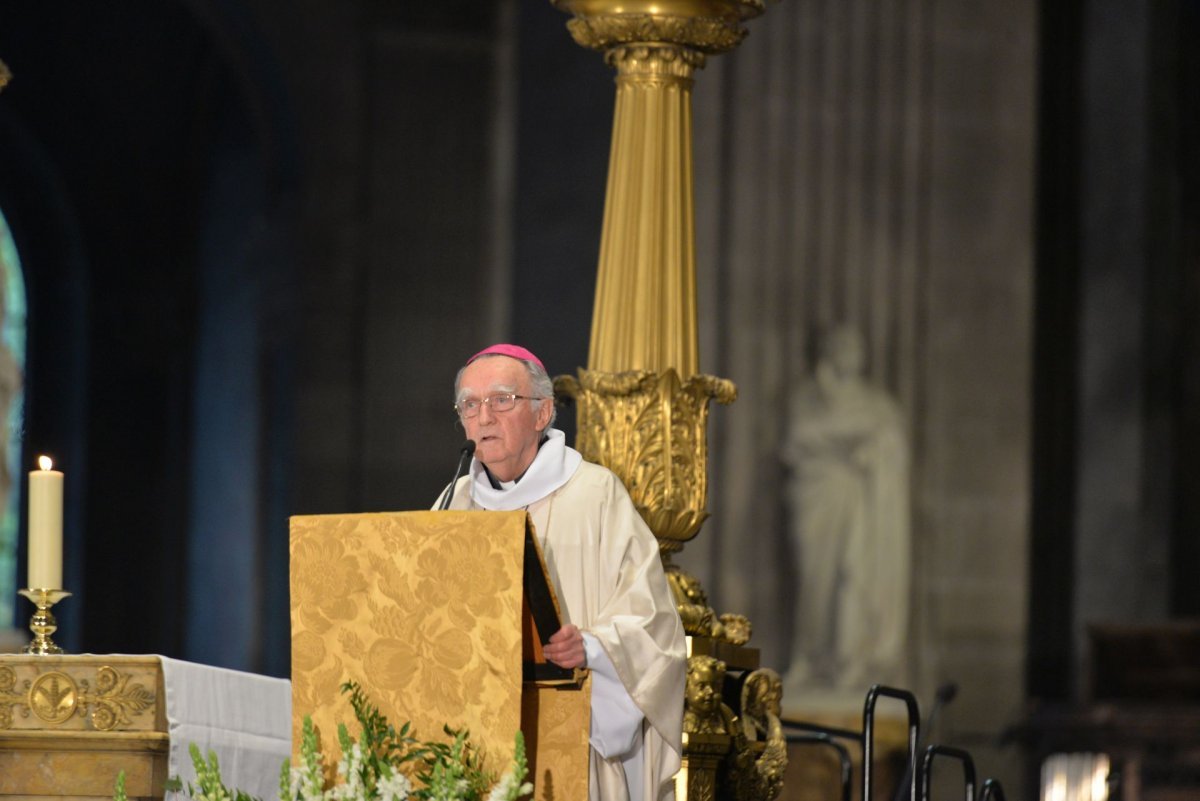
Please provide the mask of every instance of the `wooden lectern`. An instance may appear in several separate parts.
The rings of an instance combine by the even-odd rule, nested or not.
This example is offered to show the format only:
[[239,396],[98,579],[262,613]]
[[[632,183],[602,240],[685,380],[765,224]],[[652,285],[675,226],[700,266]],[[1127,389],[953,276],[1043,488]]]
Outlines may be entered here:
[[517,728],[525,734],[536,801],[569,801],[588,797],[590,685],[585,672],[561,672],[540,658],[542,642],[557,628],[557,608],[526,512],[436,511],[424,512],[299,516],[290,519],[293,739],[296,748],[304,715],[312,716],[330,765],[337,761],[337,723],[346,723],[352,735],[357,735],[348,699],[339,689],[343,682],[355,680],[392,723],[412,722],[414,737],[425,740],[442,738],[443,725],[469,729],[472,741],[484,751],[489,769],[501,774],[511,759]]

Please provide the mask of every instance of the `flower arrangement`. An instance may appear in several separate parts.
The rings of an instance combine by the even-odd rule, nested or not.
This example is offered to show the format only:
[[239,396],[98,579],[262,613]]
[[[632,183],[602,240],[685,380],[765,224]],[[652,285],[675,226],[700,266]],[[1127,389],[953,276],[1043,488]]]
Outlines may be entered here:
[[[526,781],[528,767],[523,736],[517,731],[513,760],[498,781],[484,768],[481,754],[469,743],[468,732],[443,728],[451,742],[419,741],[410,735],[408,722],[397,730],[370,701],[355,681],[342,684],[342,691],[348,695],[360,727],[359,739],[352,739],[344,723],[337,728],[342,754],[332,786],[326,786],[324,755],[310,717],[304,717],[298,766],[285,759],[281,770],[279,801],[514,801],[532,792],[532,785]],[[224,786],[215,752],[204,758],[194,742],[189,748],[196,775],[196,784],[183,785],[177,777],[169,781],[167,790],[183,791],[194,801],[256,801],[250,795]],[[124,772],[119,773],[114,791],[114,801],[127,801]]]

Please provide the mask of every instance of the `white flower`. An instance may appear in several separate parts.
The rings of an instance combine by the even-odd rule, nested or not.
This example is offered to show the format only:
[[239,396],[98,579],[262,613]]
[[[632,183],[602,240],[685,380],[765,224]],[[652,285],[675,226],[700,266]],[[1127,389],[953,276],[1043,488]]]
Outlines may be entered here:
[[464,779],[458,779],[456,780],[448,781],[434,788],[430,797],[431,801],[459,801],[466,796],[470,784]]
[[412,790],[412,784],[408,777],[393,768],[390,773],[380,776],[377,785],[380,801],[406,801]]
[[531,783],[526,782],[518,787],[515,772],[510,767],[501,777],[493,787],[487,797],[486,801],[515,801],[521,796],[532,792],[533,788]]
[[[408,732],[408,723],[397,731],[365,698],[353,683],[347,683],[368,750],[350,737],[343,725],[338,727],[342,754],[336,765],[336,777],[332,787],[326,792],[325,759],[311,719],[305,718],[298,765],[289,760],[280,769],[280,801],[409,801],[417,792],[431,801],[463,801],[469,797],[476,798],[477,790],[489,777],[481,768],[464,731],[445,730],[455,738],[450,748],[433,742],[420,744]],[[186,784],[186,795],[193,801],[232,801],[232,792],[222,784],[219,766],[215,754],[208,761],[201,758],[198,747],[193,744],[190,749],[197,776],[196,784]],[[522,781],[528,770],[522,735],[517,732],[514,757],[510,767],[487,797],[486,801],[514,801],[532,792],[532,784]],[[412,780],[398,768],[403,762],[426,756],[427,785],[417,791]],[[114,801],[124,801],[123,773],[114,791]]]
[[509,792],[513,779],[511,771],[504,774],[491,790],[486,801],[507,801]]
[[290,788],[291,798],[298,798],[302,801],[324,801],[323,784],[323,777],[311,775],[305,768],[291,768],[290,773]]
[[356,791],[356,788],[348,784],[338,784],[327,793],[327,798],[337,801],[355,801],[358,799],[365,799],[365,795]]
[[360,744],[356,742],[342,757],[337,766],[337,771],[343,782],[333,790],[334,798],[347,799],[365,798],[365,789],[362,776],[363,754]]

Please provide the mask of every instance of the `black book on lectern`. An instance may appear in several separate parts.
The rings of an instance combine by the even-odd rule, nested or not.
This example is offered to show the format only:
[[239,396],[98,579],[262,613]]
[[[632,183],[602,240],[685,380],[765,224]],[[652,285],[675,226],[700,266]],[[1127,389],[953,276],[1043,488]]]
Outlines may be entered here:
[[579,681],[578,670],[561,667],[545,660],[543,649],[550,637],[561,628],[561,617],[557,599],[548,578],[543,558],[533,534],[532,526],[527,524],[525,536],[524,559],[524,610],[522,616],[523,640],[523,677],[525,682],[552,683],[575,683]]

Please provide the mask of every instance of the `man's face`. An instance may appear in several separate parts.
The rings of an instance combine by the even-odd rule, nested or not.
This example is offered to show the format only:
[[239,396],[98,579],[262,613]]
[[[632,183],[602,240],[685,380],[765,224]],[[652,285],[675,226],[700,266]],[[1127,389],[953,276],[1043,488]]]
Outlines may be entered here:
[[[541,432],[548,424],[551,410],[550,403],[518,399],[514,408],[506,412],[495,413],[488,403],[481,404],[477,417],[462,419],[468,438],[476,442],[475,456],[499,481],[510,481],[521,475],[532,462],[537,452]],[[477,359],[463,371],[456,401],[469,399],[482,400],[496,394],[513,393],[524,396],[532,395],[529,375],[524,363],[506,356],[492,356]]]

